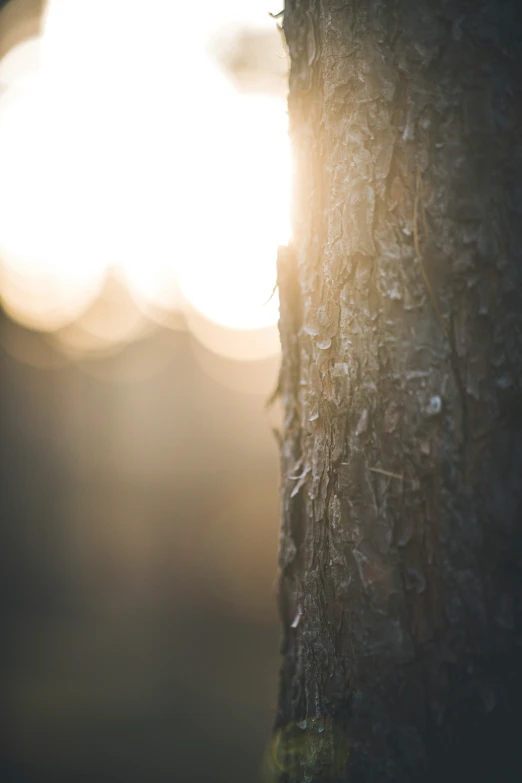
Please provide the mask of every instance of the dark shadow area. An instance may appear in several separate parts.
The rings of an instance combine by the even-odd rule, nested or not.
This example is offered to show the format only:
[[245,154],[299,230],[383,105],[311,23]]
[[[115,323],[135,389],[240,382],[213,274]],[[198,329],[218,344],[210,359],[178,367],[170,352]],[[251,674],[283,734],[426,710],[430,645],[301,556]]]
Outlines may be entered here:
[[[0,779],[6,783],[220,781],[243,783],[259,779],[264,749],[273,718],[278,664],[278,632],[274,588],[278,531],[278,458],[262,396],[233,392],[209,377],[195,361],[191,338],[186,332],[159,332],[112,357],[79,363],[62,362],[54,369],[35,368],[16,360],[3,346],[0,350],[1,562],[0,566],[3,638],[1,653],[3,722]],[[161,368],[133,382],[115,380],[125,368],[144,366],[155,356],[162,357]],[[50,351],[45,337],[25,332],[2,317],[0,334],[29,336],[38,355]]]

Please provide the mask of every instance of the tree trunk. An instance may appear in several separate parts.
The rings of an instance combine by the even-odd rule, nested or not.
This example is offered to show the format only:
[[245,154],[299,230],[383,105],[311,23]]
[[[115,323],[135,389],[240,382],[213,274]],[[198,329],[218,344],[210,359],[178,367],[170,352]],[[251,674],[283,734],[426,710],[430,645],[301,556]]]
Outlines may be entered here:
[[281,251],[278,266],[283,357],[280,384],[284,408],[280,606],[283,629],[283,657],[279,706],[271,755],[273,769],[281,781],[345,781],[365,783],[458,780],[520,781],[522,772],[520,722],[522,699],[522,285],[522,157],[520,79],[522,72],[522,3],[475,0],[287,0],[283,25],[291,59],[289,114],[296,169],[292,244]]

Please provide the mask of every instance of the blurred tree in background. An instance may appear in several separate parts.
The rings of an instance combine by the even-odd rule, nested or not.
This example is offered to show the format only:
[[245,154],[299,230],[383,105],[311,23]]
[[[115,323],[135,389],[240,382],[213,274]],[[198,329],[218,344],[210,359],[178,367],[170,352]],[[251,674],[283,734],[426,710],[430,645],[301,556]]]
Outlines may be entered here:
[[518,781],[522,772],[519,721],[522,698],[522,189],[521,103],[522,9],[514,0],[398,0],[394,2],[287,0],[282,22],[291,60],[289,108],[291,138],[296,158],[294,242],[280,253],[278,273],[283,357],[280,385],[284,406],[281,567],[280,596],[284,635],[281,687],[272,761],[281,781],[420,782],[450,780]]

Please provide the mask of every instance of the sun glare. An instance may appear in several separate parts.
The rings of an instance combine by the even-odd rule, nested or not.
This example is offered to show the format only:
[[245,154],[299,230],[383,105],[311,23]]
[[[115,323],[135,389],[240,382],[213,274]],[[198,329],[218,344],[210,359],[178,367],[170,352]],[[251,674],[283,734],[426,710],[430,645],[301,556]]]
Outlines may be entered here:
[[[207,53],[210,34],[227,20],[210,2],[204,35],[194,33],[189,12],[171,3],[154,0],[145,6],[137,2],[77,0],[49,0],[41,37],[16,46],[0,64],[0,291],[6,309],[19,321],[37,329],[56,330],[80,317],[95,300],[109,271],[116,270],[141,310],[193,308],[219,325],[241,330],[258,329],[274,325],[278,316],[277,297],[269,298],[274,286],[276,247],[289,241],[290,157],[284,100],[239,92]],[[239,13],[240,4],[231,3],[230,14]]]
[[[61,122],[57,127],[50,119],[53,113],[53,96],[47,94],[37,75],[26,76],[23,80],[10,86],[2,98],[0,110],[0,278],[2,282],[0,292],[6,309],[17,319],[30,326],[45,330],[55,329],[74,318],[96,295],[103,279],[104,269],[99,253],[95,252],[98,238],[86,231],[84,215],[89,209],[89,191],[70,129],[66,112],[62,110]],[[80,180],[84,183],[83,188],[77,186]]]
[[191,248],[189,263],[183,264],[180,273],[181,288],[186,297],[201,313],[223,325],[238,328],[260,328],[277,322],[278,297],[271,297],[275,282],[275,258],[277,246],[288,242],[289,156],[286,146],[286,115],[278,100],[252,95],[237,101],[230,128],[225,130],[223,141],[225,156],[214,164],[207,192],[202,194],[204,208],[200,233],[195,247]]

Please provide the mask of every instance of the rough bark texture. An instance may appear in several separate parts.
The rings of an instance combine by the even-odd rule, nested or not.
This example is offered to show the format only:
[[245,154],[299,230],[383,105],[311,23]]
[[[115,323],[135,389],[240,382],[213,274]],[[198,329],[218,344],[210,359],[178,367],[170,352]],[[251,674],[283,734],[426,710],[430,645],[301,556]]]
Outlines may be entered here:
[[278,258],[283,357],[280,384],[284,407],[280,605],[284,632],[280,699],[273,746],[273,766],[281,781],[349,781],[353,782],[472,780],[521,780],[522,650],[522,142],[521,137],[522,3],[477,0],[287,0],[283,26],[291,58],[289,116],[297,169],[293,242]]

